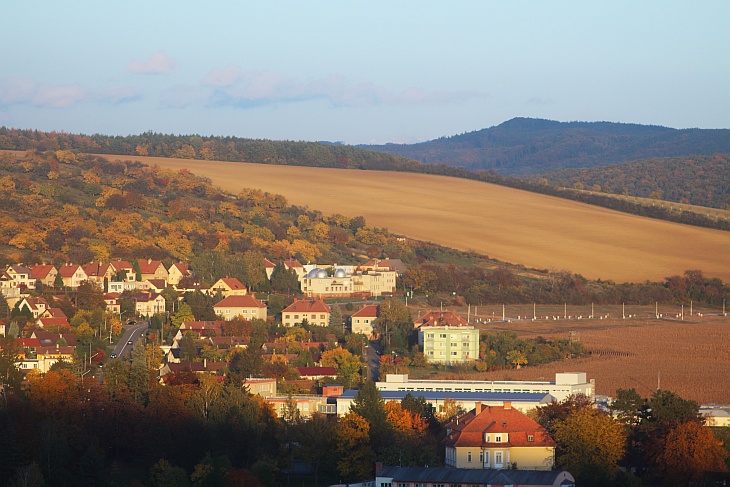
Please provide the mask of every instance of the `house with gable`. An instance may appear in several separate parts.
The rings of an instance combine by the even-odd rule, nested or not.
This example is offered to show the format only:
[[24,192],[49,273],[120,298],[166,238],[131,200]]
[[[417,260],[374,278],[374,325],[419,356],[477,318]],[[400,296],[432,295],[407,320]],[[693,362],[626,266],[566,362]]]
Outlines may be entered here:
[[166,312],[166,303],[165,299],[162,295],[150,292],[145,292],[141,293],[137,293],[131,297],[135,304],[135,311],[138,316],[149,317],[155,314]]
[[248,294],[248,288],[236,278],[227,277],[219,279],[210,289],[208,293],[214,296],[220,293],[222,297],[233,296],[242,296]]
[[502,406],[484,406],[477,404],[473,410],[456,418],[446,425],[447,434],[445,441],[445,465],[458,468],[483,469],[512,469],[514,464],[523,470],[553,470],[556,444],[545,429],[536,422],[507,402]]
[[43,298],[38,298],[28,297],[21,300],[18,305],[18,309],[22,312],[26,310],[32,315],[34,319],[37,319],[50,307],[47,301]]
[[267,308],[265,304],[252,296],[248,295],[229,295],[213,306],[214,311],[217,316],[227,321],[239,318],[246,320],[260,319],[267,320]]
[[298,326],[305,320],[311,325],[320,326],[328,326],[331,312],[331,308],[322,299],[295,299],[295,301],[282,311],[282,324],[287,327]]
[[8,326],[4,321],[0,320],[0,336],[6,336]]
[[145,260],[139,260],[138,263],[140,270],[142,281],[157,279],[161,279],[167,281],[169,275],[168,271],[164,266],[162,262],[150,259]]
[[366,335],[367,337],[371,337],[375,335],[375,326],[374,322],[378,318],[380,309],[379,305],[365,305],[353,314],[350,319],[351,327],[351,332]]
[[31,272],[36,281],[40,281],[44,285],[49,287],[53,287],[55,282],[56,276],[58,275],[58,271],[53,265],[47,264],[49,265],[35,265],[30,267]]
[[5,270],[0,270],[0,292],[8,299],[18,299],[21,293],[16,281]]
[[177,286],[182,279],[191,277],[192,275],[188,263],[179,262],[177,263],[173,263],[168,270],[168,277],[167,281],[168,285],[173,286]]
[[267,279],[271,280],[271,277],[276,266],[275,264],[266,258],[264,258],[264,268],[266,273]]
[[126,281],[136,281],[136,273],[132,264],[127,261],[114,261],[110,263],[110,264],[115,273],[115,278],[118,273],[123,272],[125,276],[124,279]]
[[67,263],[59,268],[58,272],[61,276],[63,280],[64,286],[73,289],[78,288],[81,283],[88,280],[88,277],[83,268],[79,265],[71,264]]
[[6,272],[16,283],[16,287],[22,290],[25,289],[36,289],[36,278],[34,277],[30,268],[22,265],[12,265],[7,268]]
[[295,259],[284,260],[283,264],[286,270],[293,270],[296,274],[299,281],[305,276],[307,272],[303,265],[299,261]]
[[120,314],[121,310],[121,305],[119,301],[121,294],[114,292],[104,293],[104,300],[106,304],[106,311],[111,312],[116,314]]
[[108,282],[113,281],[116,275],[116,271],[111,265],[100,262],[92,262],[82,267],[87,276],[87,280],[96,284],[99,288],[104,289],[104,281]]

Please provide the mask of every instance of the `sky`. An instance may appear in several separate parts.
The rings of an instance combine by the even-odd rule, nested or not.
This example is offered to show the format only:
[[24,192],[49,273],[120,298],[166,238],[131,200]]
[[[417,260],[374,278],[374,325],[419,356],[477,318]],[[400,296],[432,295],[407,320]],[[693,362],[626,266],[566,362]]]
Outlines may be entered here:
[[283,140],[336,141],[353,144],[418,142],[487,128],[519,116],[565,121],[606,121],[660,125],[676,128],[730,128],[730,39],[727,33],[730,5],[727,0],[685,1],[456,1],[279,1],[275,2],[158,0],[111,2],[64,0],[28,0],[0,5],[0,126],[90,134],[126,135],[147,132],[230,136]]

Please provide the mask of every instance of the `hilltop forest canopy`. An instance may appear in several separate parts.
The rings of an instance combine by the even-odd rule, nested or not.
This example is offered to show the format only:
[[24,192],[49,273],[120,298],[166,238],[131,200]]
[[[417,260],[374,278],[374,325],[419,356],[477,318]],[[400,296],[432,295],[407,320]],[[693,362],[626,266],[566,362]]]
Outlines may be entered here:
[[226,193],[184,169],[176,172],[149,167],[135,161],[111,162],[102,157],[61,150],[42,153],[30,151],[18,158],[11,152],[0,153],[0,265],[44,262],[85,264],[89,262],[144,259],[189,261],[196,275],[208,285],[223,276],[239,277],[246,285],[259,292],[267,289],[262,258],[280,261],[294,256],[302,262],[359,263],[371,258],[400,258],[410,266],[398,285],[401,290],[407,286],[421,296],[430,295],[438,306],[439,296],[456,294],[460,304],[505,303],[630,303],[645,304],[696,301],[718,306],[730,296],[730,288],[719,279],[706,279],[700,271],[689,271],[683,276],[668,276],[666,283],[622,284],[590,281],[568,272],[529,271],[518,266],[509,266],[472,253],[463,253],[426,243],[400,238],[383,229],[368,226],[362,217],[329,215],[288,204],[283,196],[265,193],[256,189],[243,189],[237,196]]
[[502,175],[517,175],[536,174],[567,168],[601,166],[657,157],[671,157],[730,152],[730,129],[674,129],[665,127],[604,122],[560,122],[540,119],[516,118],[496,126],[477,131],[410,145],[387,144],[383,145],[363,145],[359,147],[391,153],[432,164],[442,164],[461,167],[472,170],[493,170]]

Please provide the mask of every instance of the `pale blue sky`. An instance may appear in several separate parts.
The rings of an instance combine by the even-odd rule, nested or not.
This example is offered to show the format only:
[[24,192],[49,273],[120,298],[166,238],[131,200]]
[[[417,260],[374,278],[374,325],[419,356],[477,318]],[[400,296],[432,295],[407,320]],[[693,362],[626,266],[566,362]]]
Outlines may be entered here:
[[662,125],[671,127],[730,128],[730,2],[726,0],[695,2],[655,1],[457,1],[281,2],[129,0],[123,2],[54,0],[28,0],[0,5],[0,125],[19,128],[124,135],[147,131],[294,140],[326,140],[352,143],[415,142],[481,129],[519,116],[568,121],[610,121]]

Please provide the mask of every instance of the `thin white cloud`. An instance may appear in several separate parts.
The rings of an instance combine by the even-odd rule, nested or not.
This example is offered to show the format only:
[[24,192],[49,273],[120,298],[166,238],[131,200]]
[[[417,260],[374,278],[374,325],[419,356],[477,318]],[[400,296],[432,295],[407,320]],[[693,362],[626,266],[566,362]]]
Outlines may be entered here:
[[99,93],[98,98],[102,101],[115,104],[125,103],[141,99],[142,94],[140,89],[132,87],[117,87],[115,88],[108,88]]
[[30,78],[24,77],[6,78],[0,79],[0,105],[6,106],[24,104],[45,108],[66,108],[77,104],[85,100],[88,96],[87,90],[79,85],[60,85],[40,84]]
[[440,91],[434,92],[416,88],[412,88],[398,92],[370,83],[354,82],[339,75],[332,75],[308,81],[302,81],[269,71],[244,71],[234,65],[229,65],[224,68],[212,70],[202,81],[202,86],[212,89],[211,102],[218,105],[231,105],[241,107],[246,107],[320,99],[324,99],[337,106],[390,105],[417,105],[453,103],[486,96],[486,94],[474,91]]
[[128,66],[128,72],[135,74],[165,74],[170,73],[176,70],[177,66],[177,61],[163,51],[157,51],[144,61],[132,61]]

